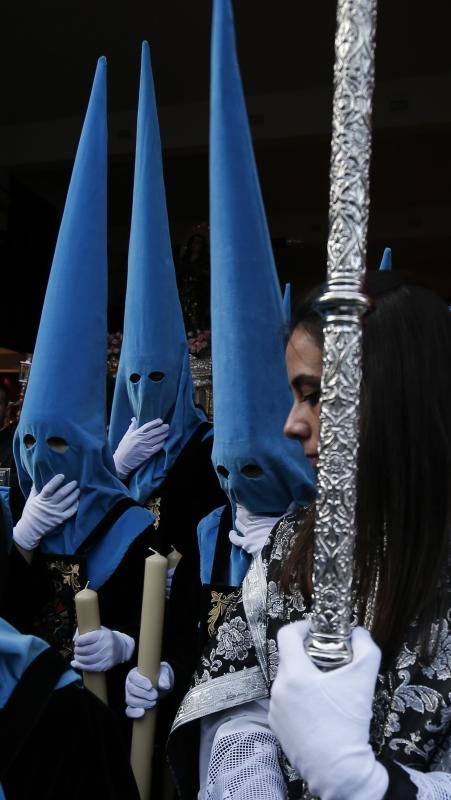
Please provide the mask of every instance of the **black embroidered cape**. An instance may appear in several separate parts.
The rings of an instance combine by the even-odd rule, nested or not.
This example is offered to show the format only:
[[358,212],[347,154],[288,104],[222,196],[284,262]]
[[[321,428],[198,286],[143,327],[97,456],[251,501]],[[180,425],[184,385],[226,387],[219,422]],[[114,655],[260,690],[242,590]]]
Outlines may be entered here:
[[[220,620],[215,635],[209,640],[196,670],[191,687],[178,710],[169,741],[169,756],[180,797],[192,800],[197,797],[198,785],[197,769],[200,719],[208,714],[268,696],[278,667],[277,632],[283,625],[307,617],[307,608],[299,589],[295,585],[287,595],[279,587],[282,567],[291,550],[299,529],[299,518],[294,515],[283,517],[275,527],[260,556],[255,559],[242,585]],[[379,675],[375,693],[371,740],[376,755],[389,767],[390,787],[386,797],[406,800],[416,796],[416,790],[395,762],[426,772],[434,770],[451,771],[451,595],[448,614],[436,623],[439,644],[436,654],[429,665],[420,663],[417,631],[414,624],[410,626],[403,647],[391,669]],[[280,752],[280,759],[290,800],[312,800],[308,788]]]

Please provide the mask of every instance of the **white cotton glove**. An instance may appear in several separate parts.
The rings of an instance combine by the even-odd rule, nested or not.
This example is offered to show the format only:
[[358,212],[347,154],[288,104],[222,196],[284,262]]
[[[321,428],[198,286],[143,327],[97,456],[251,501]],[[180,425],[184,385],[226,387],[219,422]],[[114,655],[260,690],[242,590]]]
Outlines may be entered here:
[[278,517],[258,515],[251,514],[245,507],[238,505],[237,508],[235,522],[235,530],[230,531],[229,538],[232,543],[246,551],[250,555],[255,556],[259,554],[264,546],[272,529],[278,521]]
[[136,667],[129,672],[126,679],[125,689],[126,703],[127,703],[126,714],[129,718],[139,718],[143,716],[146,709],[154,708],[158,701],[172,690],[174,683],[174,674],[170,665],[166,662],[161,662],[157,689],[153,688],[151,681],[140,673]]
[[39,545],[41,538],[75,514],[78,508],[80,491],[75,480],[64,485],[65,478],[64,474],[58,474],[45,484],[39,494],[33,484],[29,497],[25,504],[22,515],[13,530],[13,537],[16,544],[24,550],[33,550]]
[[353,660],[350,664],[329,672],[320,671],[306,655],[304,641],[309,629],[309,621],[286,625],[278,633],[279,659],[278,673],[272,689],[268,721],[291,764],[307,782],[310,792],[324,800],[381,800],[388,788],[388,775],[386,769],[377,760],[368,741],[374,691],[382,654],[368,632],[359,626],[352,634]]
[[166,600],[168,600],[170,596],[172,584],[172,582],[175,570],[175,566],[174,568],[169,568],[167,571],[166,581],[165,596]]
[[129,660],[133,654],[135,643],[131,636],[102,626],[100,629],[80,635],[77,629],[73,638],[74,644],[74,659],[71,663],[71,667],[88,672],[101,672],[106,671],[119,664]]
[[155,419],[137,428],[136,418],[132,417],[130,426],[119,443],[113,457],[118,477],[123,481],[134,470],[147,461],[162,449],[170,427],[159,419]]

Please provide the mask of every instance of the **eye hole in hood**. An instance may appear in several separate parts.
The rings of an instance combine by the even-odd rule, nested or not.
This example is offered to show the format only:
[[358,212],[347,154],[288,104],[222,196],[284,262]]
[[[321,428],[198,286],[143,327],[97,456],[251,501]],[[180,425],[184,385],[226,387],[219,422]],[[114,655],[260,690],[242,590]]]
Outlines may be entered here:
[[160,371],[152,371],[148,376],[151,381],[155,382],[159,382],[163,380],[165,376],[165,373]]
[[217,469],[218,474],[227,479],[228,478],[230,473],[229,472],[223,465],[219,465],[218,464]]
[[132,383],[137,383],[140,381],[141,377],[141,375],[137,373],[132,373],[129,378]]
[[30,434],[26,434],[23,439],[24,446],[28,449],[30,449],[35,445],[36,441],[35,437]]
[[258,465],[254,464],[249,464],[244,466],[241,470],[242,474],[248,477],[253,478],[259,477],[263,475],[263,471]]
[[61,437],[51,437],[47,439],[47,443],[51,450],[55,452],[65,452],[69,446],[66,440]]

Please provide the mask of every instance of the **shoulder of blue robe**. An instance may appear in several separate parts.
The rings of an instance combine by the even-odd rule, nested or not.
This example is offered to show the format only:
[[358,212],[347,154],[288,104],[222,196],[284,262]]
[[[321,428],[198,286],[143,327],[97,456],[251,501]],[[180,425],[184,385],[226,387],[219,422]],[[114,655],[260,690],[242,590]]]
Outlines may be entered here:
[[1,797],[11,800],[33,797],[45,797],[49,800],[57,800],[63,795],[69,800],[81,797],[101,797],[107,800],[119,799],[138,800],[138,794],[116,721],[106,706],[81,686],[80,678],[71,670],[67,670],[58,655],[38,638],[21,635],[0,619],[0,660],[2,701],[5,696],[3,679],[7,677],[7,686],[12,689],[5,705],[0,711],[2,742],[0,765]]
[[[41,639],[34,636],[21,634],[10,624],[0,617],[0,709],[5,707],[12,693],[28,667],[45,651],[49,650],[49,645]],[[80,677],[71,669],[63,671],[54,685],[55,689],[62,688],[72,682],[80,682]]]
[[115,521],[108,531],[88,555],[87,560],[87,574],[91,587],[95,590],[99,589],[112,575],[125,556],[131,544],[152,524],[156,516],[148,510],[139,506],[131,506]]
[[[227,506],[221,506],[211,512],[199,522],[197,530],[200,559],[201,581],[203,585],[208,585],[212,583],[212,574],[220,529],[221,517]],[[239,547],[231,544],[229,570],[227,585],[236,587],[240,585],[245,578],[251,562],[251,557]]]

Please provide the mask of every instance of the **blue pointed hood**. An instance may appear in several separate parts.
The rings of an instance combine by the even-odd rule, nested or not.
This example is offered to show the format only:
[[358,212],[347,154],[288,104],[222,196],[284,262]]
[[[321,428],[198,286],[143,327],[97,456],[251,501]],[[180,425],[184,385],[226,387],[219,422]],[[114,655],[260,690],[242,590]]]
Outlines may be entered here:
[[283,427],[291,406],[291,400],[285,364],[283,334],[284,322],[282,302],[257,174],[236,53],[232,12],[229,0],[215,0],[213,17],[210,144],[210,211],[212,278],[212,350],[215,428],[213,461],[223,487],[233,504],[240,503],[254,513],[283,514],[293,499],[302,505],[311,500],[314,489],[313,471],[299,442],[283,437]]
[[381,259],[379,270],[382,271],[391,271],[392,267],[392,249],[388,247],[384,249],[382,260]]
[[285,325],[288,327],[291,323],[292,309],[291,284],[287,283],[285,286],[283,298],[283,313]]
[[159,129],[148,42],[144,42],[142,48],[134,185],[123,340],[110,423],[110,440],[113,451],[128,428],[132,416],[136,417],[138,426],[158,417],[169,424],[169,435],[162,450],[133,474],[129,482],[129,489],[136,500],[144,502],[163,481],[186,443],[205,416],[194,404],[194,391],[189,367],[188,350],[172,255],[165,196]]
[[[107,131],[106,108],[106,61],[102,58],[98,63],[88,107],[74,165],[48,283],[26,395],[14,442],[14,451],[22,490],[27,497],[33,482],[38,490],[56,474],[63,473],[68,481],[77,480],[81,491],[78,513],[42,540],[41,547],[45,552],[73,555],[96,526],[115,505],[126,496],[126,490],[117,478],[106,432],[107,265]],[[107,536],[88,562],[88,574],[95,588],[112,573],[130,543],[153,519],[145,517],[122,532],[121,546],[112,548]]]

